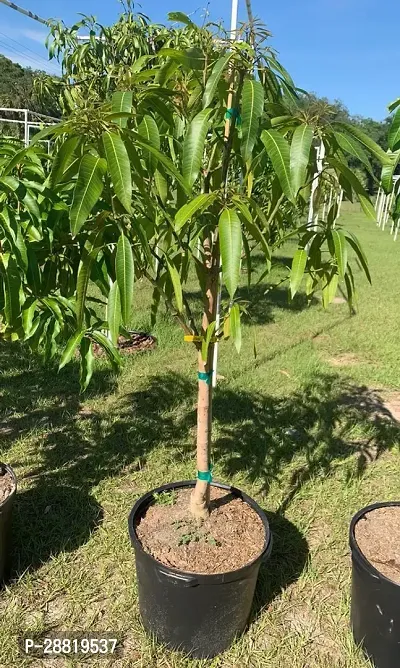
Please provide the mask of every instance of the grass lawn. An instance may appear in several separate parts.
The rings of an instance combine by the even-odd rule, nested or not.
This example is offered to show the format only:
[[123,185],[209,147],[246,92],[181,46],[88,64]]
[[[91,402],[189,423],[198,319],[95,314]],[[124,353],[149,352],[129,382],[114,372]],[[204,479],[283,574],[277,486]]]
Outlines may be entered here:
[[[135,500],[146,491],[165,482],[193,478],[196,386],[196,360],[193,347],[184,343],[180,329],[166,316],[157,324],[158,349],[128,358],[121,377],[115,378],[101,360],[94,381],[84,401],[79,400],[77,368],[46,369],[16,346],[1,345],[1,458],[14,466],[19,482],[14,525],[15,537],[12,580],[0,595],[0,666],[50,666],[53,661],[25,660],[18,653],[17,636],[42,631],[113,631],[124,639],[124,655],[112,663],[115,667],[172,668],[188,667],[353,668],[369,666],[354,646],[349,631],[350,560],[348,546],[348,525],[355,510],[372,501],[398,499],[400,473],[399,426],[391,417],[399,387],[400,349],[398,338],[399,289],[397,285],[400,246],[355,209],[345,212],[342,218],[361,239],[370,259],[373,287],[359,274],[359,304],[357,316],[350,318],[346,304],[333,304],[326,313],[318,302],[307,308],[301,296],[290,306],[282,286],[265,294],[266,285],[243,291],[243,297],[254,301],[240,357],[229,342],[221,347],[219,373],[222,377],[215,397],[214,478],[232,483],[249,493],[268,511],[274,536],[274,552],[261,574],[250,629],[226,654],[208,662],[192,661],[158,646],[145,636],[139,619],[133,555],[127,531],[127,516]],[[149,328],[148,288],[144,284],[136,286],[133,328]],[[58,659],[56,666],[82,666],[84,662]],[[111,666],[107,659],[92,659],[89,666]],[[253,355],[254,339],[259,353],[256,361]]]

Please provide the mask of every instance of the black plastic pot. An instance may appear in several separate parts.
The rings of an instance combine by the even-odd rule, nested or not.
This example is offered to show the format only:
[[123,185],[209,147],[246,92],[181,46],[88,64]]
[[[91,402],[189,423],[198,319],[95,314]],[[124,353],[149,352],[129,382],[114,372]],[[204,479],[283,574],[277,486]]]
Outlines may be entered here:
[[0,463],[0,467],[11,475],[14,483],[14,488],[10,495],[0,504],[0,583],[4,582],[8,575],[10,567],[11,541],[11,524],[12,510],[17,488],[17,481],[13,470],[8,465]]
[[400,664],[400,585],[390,580],[376,570],[359,549],[355,537],[355,527],[358,521],[367,513],[379,508],[393,506],[400,506],[400,502],[374,503],[362,509],[353,518],[350,528],[350,544],[352,556],[352,585],[351,620],[354,638],[356,643],[361,646],[367,656],[377,668],[399,668]]
[[252,499],[238,489],[217,483],[212,484],[240,498],[255,510],[263,522],[265,529],[265,543],[261,554],[252,562],[238,570],[221,574],[199,574],[184,572],[164,565],[144,551],[134,529],[138,520],[153,501],[154,494],[181,488],[194,487],[196,481],[186,481],[164,485],[146,494],[137,501],[129,516],[129,531],[136,558],[136,566],[139,596],[139,605],[143,623],[146,630],[171,649],[179,649],[194,658],[211,658],[228,648],[236,636],[244,630],[249,618],[261,561],[269,557],[272,547],[272,536],[265,513]]

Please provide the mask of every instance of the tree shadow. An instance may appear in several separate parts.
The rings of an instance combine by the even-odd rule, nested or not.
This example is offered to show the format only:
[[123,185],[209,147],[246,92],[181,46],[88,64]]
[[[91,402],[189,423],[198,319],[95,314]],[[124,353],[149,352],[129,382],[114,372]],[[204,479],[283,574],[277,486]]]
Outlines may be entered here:
[[249,623],[254,622],[281,591],[297,580],[307,565],[309,558],[309,551],[308,544],[304,536],[297,527],[280,513],[266,512],[273,538],[272,552],[270,558],[261,564]]
[[[116,395],[105,407],[97,402],[98,408],[81,407],[77,391],[75,371],[58,374],[12,352],[0,347],[3,374],[0,380],[0,390],[3,398],[0,428],[10,432],[1,434],[5,452],[23,433],[28,439],[20,460],[9,462],[21,468],[20,482],[25,481],[26,486],[16,495],[14,564],[12,578],[33,569],[61,551],[71,551],[86,542],[102,521],[102,510],[93,495],[93,488],[102,481],[146,466],[147,457],[152,450],[161,446],[168,449],[172,458],[192,458],[194,454],[193,431],[196,421],[194,403],[197,385],[181,375],[169,372],[153,376],[143,388],[124,395]],[[267,493],[274,480],[283,486],[283,501],[271,519],[275,540],[274,553],[282,558],[266,564],[265,577],[257,604],[260,608],[284,586],[298,576],[305,564],[307,549],[303,537],[283,516],[294,496],[312,476],[332,472],[342,460],[348,460],[348,475],[362,475],[367,465],[400,440],[400,426],[393,419],[378,392],[366,387],[359,387],[333,373],[316,375],[300,389],[286,397],[269,396],[260,392],[234,391],[226,385],[219,386],[215,394],[214,413],[218,436],[212,450],[220,472],[228,481],[233,474],[240,473],[260,486],[260,493]],[[100,370],[91,393],[96,396],[109,392],[113,385],[113,377]]]
[[260,481],[260,491],[267,494],[273,481],[286,486],[284,498],[278,510],[283,513],[302,486],[316,474],[326,475],[333,470],[344,460],[349,459],[348,476],[361,476],[369,462],[376,460],[383,452],[400,443],[400,425],[390,413],[378,391],[364,386],[359,386],[333,373],[318,373],[304,387],[287,397],[271,397],[257,392],[233,391],[223,387],[216,395],[213,408],[220,435],[214,447],[215,456],[227,476],[242,472],[253,482]]
[[[105,478],[116,476],[128,466],[132,470],[145,467],[147,454],[161,443],[172,446],[180,441],[182,430],[187,432],[195,422],[194,409],[184,411],[180,420],[175,417],[176,410],[187,397],[188,389],[186,380],[176,376],[154,377],[144,390],[128,394],[112,403],[109,414],[81,405],[78,392],[79,387],[76,369],[72,368],[68,373],[55,374],[53,368],[45,368],[22,350],[20,355],[15,355],[15,348],[0,345],[0,355],[3,373],[0,378],[0,392],[3,398],[0,415],[0,433],[2,437],[3,459],[7,460],[7,452],[18,438],[26,437],[26,445],[10,463],[14,468],[20,467],[13,517],[13,541],[12,567],[8,571],[9,578],[15,579],[28,570],[36,569],[53,556],[63,551],[73,551],[86,542],[102,521],[103,511],[91,492]],[[96,374],[90,393],[92,397],[107,395],[114,386],[114,375],[101,368]]]
[[[236,293],[236,297],[244,302],[247,302],[247,308],[248,316],[244,315],[243,318],[249,325],[255,324],[260,325],[272,323],[275,319],[275,313],[277,309],[281,309],[298,312],[314,306],[320,304],[319,300],[314,297],[308,298],[305,293],[298,292],[291,300],[289,291],[287,287],[279,287],[274,284],[262,283],[247,286],[243,286],[238,289]],[[201,311],[201,293],[194,291],[185,293],[186,297],[194,304],[193,311],[198,317]],[[222,301],[227,303],[231,300],[228,293],[224,287],[221,294]]]

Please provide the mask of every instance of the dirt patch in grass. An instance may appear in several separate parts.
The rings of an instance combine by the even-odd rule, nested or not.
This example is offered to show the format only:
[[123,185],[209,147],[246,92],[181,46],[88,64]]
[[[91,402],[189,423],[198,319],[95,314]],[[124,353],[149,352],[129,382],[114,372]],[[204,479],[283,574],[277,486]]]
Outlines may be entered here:
[[136,527],[137,534],[145,550],[162,563],[187,572],[204,573],[221,573],[239,569],[257,557],[261,552],[265,543],[265,531],[263,523],[256,512],[246,503],[221,489],[211,487],[211,510],[209,518],[203,522],[199,522],[190,516],[189,505],[191,490],[187,489],[162,494],[149,509]]
[[384,395],[384,404],[383,404],[385,408],[390,414],[394,420],[400,423],[400,392],[390,392]]
[[362,517],[357,523],[355,529],[355,535],[357,543],[360,549],[365,556],[376,569],[388,578],[396,583],[400,584],[400,506],[388,506],[371,511]]
[[351,353],[344,353],[333,358],[329,358],[328,361],[331,366],[337,367],[354,366],[361,363],[361,361],[355,354]]
[[[122,336],[118,337],[117,348],[121,354],[129,354],[151,350],[155,348],[157,344],[157,339],[153,336],[144,332],[131,332],[129,338]],[[103,348],[97,344],[93,344],[93,349],[95,356],[104,356],[105,354]]]
[[0,503],[3,503],[11,494],[15,488],[15,484],[13,478],[7,470],[0,464]]

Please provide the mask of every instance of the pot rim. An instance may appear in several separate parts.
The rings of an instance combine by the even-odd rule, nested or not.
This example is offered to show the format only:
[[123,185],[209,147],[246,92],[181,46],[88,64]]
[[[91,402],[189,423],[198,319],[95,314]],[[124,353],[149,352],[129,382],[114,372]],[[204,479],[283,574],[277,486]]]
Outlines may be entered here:
[[5,463],[0,461],[0,467],[4,468],[11,476],[13,480],[14,486],[14,487],[10,494],[1,502],[0,503],[0,510],[14,497],[17,491],[17,479],[14,471],[11,467],[11,466]]
[[167,574],[178,578],[184,576],[200,584],[207,582],[207,584],[217,584],[234,580],[239,579],[241,575],[257,563],[268,557],[272,548],[272,534],[266,514],[260,506],[249,496],[234,486],[224,484],[214,480],[211,485],[230,492],[239,497],[245,502],[253,508],[260,518],[263,524],[265,532],[264,547],[258,556],[243,566],[238,569],[221,573],[198,573],[191,571],[185,571],[167,565],[157,559],[144,549],[135,531],[135,517],[140,509],[157,493],[169,490],[195,486],[197,480],[185,480],[166,484],[152,490],[141,496],[135,503],[129,515],[128,522],[130,538],[134,548],[138,550],[150,560],[154,566],[162,567]]
[[378,578],[394,587],[400,588],[400,583],[395,582],[376,569],[363,553],[358,544],[355,535],[355,527],[358,522],[364,515],[377,509],[387,507],[400,506],[400,501],[389,501],[385,502],[378,502],[370,504],[359,510],[353,517],[351,521],[349,535],[349,542],[353,557],[356,557],[364,569],[376,578]]

